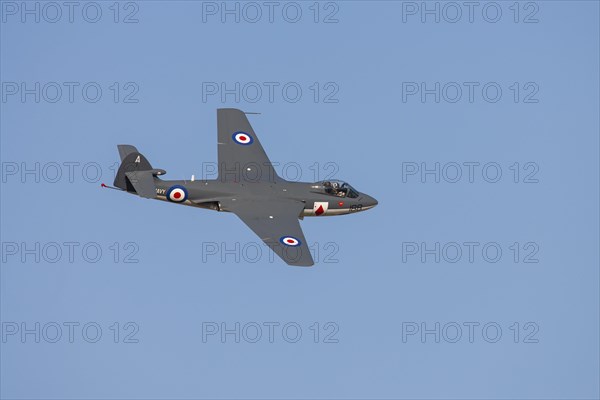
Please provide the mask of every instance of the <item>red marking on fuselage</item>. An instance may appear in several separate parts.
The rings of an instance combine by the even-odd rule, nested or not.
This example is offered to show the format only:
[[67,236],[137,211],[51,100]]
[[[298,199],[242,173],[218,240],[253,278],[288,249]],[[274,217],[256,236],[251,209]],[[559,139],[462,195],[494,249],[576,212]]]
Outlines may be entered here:
[[181,197],[181,193],[177,192],[176,191],[173,195],[173,196],[175,199],[179,199]]
[[247,137],[243,135],[241,135],[237,138],[241,141],[246,141],[247,139]]
[[322,205],[320,205],[318,209],[315,211],[315,215],[319,216],[320,215],[324,213],[324,209]]
[[339,203],[338,201],[338,204],[341,208],[344,204],[344,203],[340,201]]

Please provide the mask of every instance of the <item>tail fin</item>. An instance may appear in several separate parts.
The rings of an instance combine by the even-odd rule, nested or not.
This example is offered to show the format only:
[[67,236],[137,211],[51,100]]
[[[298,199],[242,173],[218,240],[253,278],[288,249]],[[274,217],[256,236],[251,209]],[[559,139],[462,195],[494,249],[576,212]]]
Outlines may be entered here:
[[136,147],[131,145],[117,145],[121,161],[123,161],[129,154],[134,153],[139,153]]
[[156,187],[154,181],[154,175],[163,175],[166,171],[153,169],[149,162],[134,146],[128,145],[118,145],[119,154],[121,159],[121,164],[117,172],[114,183],[115,186],[131,193],[136,193],[142,197],[149,198],[154,198],[156,194]]

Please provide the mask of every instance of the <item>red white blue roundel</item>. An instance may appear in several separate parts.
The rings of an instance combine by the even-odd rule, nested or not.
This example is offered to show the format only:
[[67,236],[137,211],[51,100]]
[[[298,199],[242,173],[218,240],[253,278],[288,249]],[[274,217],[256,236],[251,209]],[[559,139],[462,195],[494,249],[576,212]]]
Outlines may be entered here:
[[292,236],[284,236],[279,239],[280,243],[281,243],[287,246],[291,246],[294,247],[299,246],[301,245],[301,241],[298,239]]
[[187,190],[184,186],[178,185],[176,185],[169,188],[166,194],[167,199],[170,201],[175,202],[182,202],[188,199],[188,194]]
[[242,131],[237,131],[239,132],[235,132],[232,136],[233,141],[239,144],[244,145],[248,145],[252,144],[254,140],[252,136],[251,135],[247,133]]

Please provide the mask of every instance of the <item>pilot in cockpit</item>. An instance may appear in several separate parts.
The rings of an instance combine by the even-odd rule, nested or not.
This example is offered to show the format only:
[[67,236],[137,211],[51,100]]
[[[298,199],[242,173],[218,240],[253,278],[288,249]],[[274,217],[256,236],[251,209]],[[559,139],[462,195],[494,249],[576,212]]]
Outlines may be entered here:
[[359,196],[354,189],[348,184],[343,182],[333,181],[324,181],[323,183],[324,191],[328,194],[339,197],[350,197],[354,198]]

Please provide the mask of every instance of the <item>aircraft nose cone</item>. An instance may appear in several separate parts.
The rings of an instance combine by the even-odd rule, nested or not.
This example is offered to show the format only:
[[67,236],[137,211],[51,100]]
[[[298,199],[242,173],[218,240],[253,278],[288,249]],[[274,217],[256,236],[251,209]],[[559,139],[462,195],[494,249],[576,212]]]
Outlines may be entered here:
[[375,198],[371,197],[370,196],[371,204],[374,207],[378,205],[378,201]]
[[377,204],[378,206],[378,201],[374,198],[370,196],[366,195],[365,194],[366,199],[365,204],[366,208],[369,209],[375,207]]

